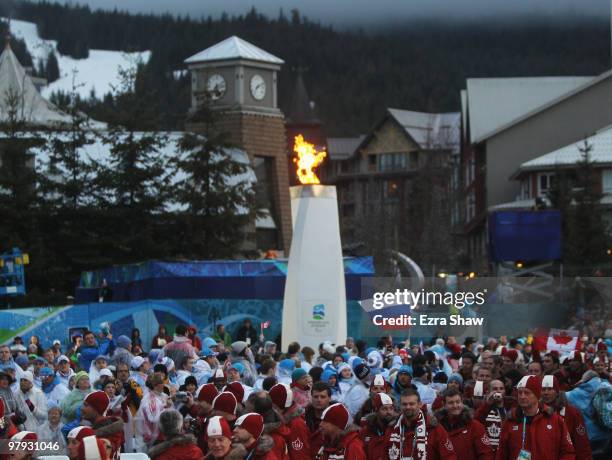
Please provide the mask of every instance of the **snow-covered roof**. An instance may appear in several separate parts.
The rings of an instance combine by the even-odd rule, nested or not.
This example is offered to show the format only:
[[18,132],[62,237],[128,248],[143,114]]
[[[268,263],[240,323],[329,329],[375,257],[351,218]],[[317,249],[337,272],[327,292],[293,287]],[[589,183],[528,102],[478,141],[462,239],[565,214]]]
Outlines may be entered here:
[[[85,162],[92,161],[104,165],[110,161],[109,146],[103,142],[104,132],[100,132],[98,136],[90,136],[92,143],[82,146],[79,150],[79,157]],[[245,183],[254,184],[257,179],[246,152],[236,148],[227,148],[223,151],[235,161],[249,165],[245,173],[238,175],[226,177],[226,185],[230,186]],[[180,149],[179,144],[184,132],[161,132],[160,135],[167,136],[167,140],[156,154],[161,158],[168,159],[178,156]],[[38,173],[44,174],[49,158],[49,151],[44,147],[36,147],[29,150],[35,157],[35,168]],[[256,219],[256,228],[277,228],[268,210],[264,209],[261,216]],[[170,179],[172,184],[178,184],[187,180],[183,171],[177,171]],[[167,211],[180,211],[183,209],[177,204],[168,204]],[[65,132],[54,133],[68,142],[70,134]],[[26,135],[36,135],[44,138],[49,136],[49,132],[34,133],[30,132]],[[136,139],[148,133],[138,132],[134,134]],[[236,212],[241,213],[245,210],[239,207]]]
[[9,112],[15,110],[17,119],[30,125],[45,126],[50,127],[70,123],[71,119],[69,115],[63,112],[42,97],[12,51],[8,43],[0,57],[0,121],[5,122],[9,120]]
[[342,160],[350,158],[354,153],[365,137],[365,135],[361,135],[357,137],[343,138],[327,138],[327,151],[331,160]]
[[[519,171],[531,170],[572,165],[582,160],[582,153],[580,149],[584,149],[584,140],[581,140],[523,163],[519,166]],[[586,139],[591,149],[589,153],[590,161],[596,164],[612,164],[612,127],[606,127]]]
[[519,78],[472,78],[467,80],[467,104],[470,138],[472,143],[481,142],[543,106],[572,91],[592,81],[594,77],[521,77]]
[[241,59],[280,65],[284,64],[283,60],[238,37],[232,36],[186,59],[184,62],[188,64],[205,62],[237,59]]
[[459,112],[441,113],[428,113],[389,108],[388,112],[406,131],[415,142],[424,150],[443,149],[458,153],[460,145],[460,123],[461,115]]

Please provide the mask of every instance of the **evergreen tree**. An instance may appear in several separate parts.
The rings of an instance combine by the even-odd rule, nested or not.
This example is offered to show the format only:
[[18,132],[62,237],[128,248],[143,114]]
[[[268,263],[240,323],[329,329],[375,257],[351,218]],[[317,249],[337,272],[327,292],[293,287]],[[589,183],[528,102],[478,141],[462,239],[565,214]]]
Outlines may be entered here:
[[567,251],[563,258],[568,264],[584,274],[593,274],[594,270],[604,261],[609,240],[606,225],[603,219],[600,201],[603,196],[600,190],[597,175],[590,156],[593,147],[585,140],[583,145],[580,149],[582,159],[577,165],[577,169],[575,187],[572,194],[573,204],[569,209],[568,216],[567,241],[565,245]]
[[48,82],[51,83],[59,79],[60,75],[60,71],[58,61],[56,56],[53,51],[49,54],[44,70],[44,75]]
[[248,159],[241,158],[238,151],[229,147],[226,133],[219,132],[215,126],[216,113],[209,109],[208,102],[204,101],[203,105],[189,122],[196,123],[203,128],[203,135],[186,132],[181,139],[180,146],[181,154],[174,161],[178,177],[183,177],[175,187],[175,198],[181,211],[177,213],[177,228],[176,240],[180,245],[178,251],[185,256],[204,258],[228,258],[249,252],[247,241],[251,236],[247,233],[254,230],[253,223],[258,214],[254,187],[247,177],[249,166]]
[[[112,212],[109,217],[115,225],[108,227],[116,242],[115,263],[127,263],[166,255],[166,247],[172,238],[159,230],[160,215],[166,208],[169,190],[169,179],[166,166],[166,160],[161,152],[168,140],[168,135],[155,131],[157,124],[157,108],[155,104],[155,95],[146,93],[136,76],[142,68],[142,64],[136,63],[131,67],[120,71],[121,83],[114,91],[110,126],[104,142],[109,149],[109,161],[98,170],[98,181],[100,192],[98,196],[100,205]],[[141,127],[149,128],[149,131],[139,131]]]

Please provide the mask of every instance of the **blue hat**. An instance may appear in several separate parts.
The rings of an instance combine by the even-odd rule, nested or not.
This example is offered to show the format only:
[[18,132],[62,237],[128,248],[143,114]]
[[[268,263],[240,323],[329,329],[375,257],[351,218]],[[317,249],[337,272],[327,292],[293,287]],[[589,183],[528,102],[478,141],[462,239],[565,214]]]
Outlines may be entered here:
[[295,362],[291,359],[284,359],[279,362],[279,364],[280,368],[284,369],[284,370],[292,372],[295,368]]
[[448,379],[447,385],[448,384],[452,382],[458,382],[461,387],[463,386],[463,377],[458,373],[453,373]]
[[213,338],[209,337],[205,337],[202,343],[203,345],[204,346],[208,348],[217,347],[218,345],[216,341]]
[[348,352],[344,352],[343,354],[342,352],[342,357],[344,361],[344,362],[348,362],[348,361],[350,357],[349,353]]
[[338,374],[332,369],[326,369],[321,375],[321,381],[326,382],[324,383],[329,383],[329,379],[333,376],[338,380]]
[[307,374],[306,370],[302,368],[296,368],[292,373],[292,382],[296,382]]
[[363,359],[359,357],[355,357],[352,363],[353,372],[354,370],[355,372],[355,368],[360,364],[364,363],[364,361]]
[[118,346],[122,348],[126,348],[127,349],[132,343],[131,339],[128,337],[124,335],[122,335],[118,337],[116,341]]
[[203,348],[201,352],[200,351],[200,356],[205,358],[218,355],[217,354],[217,353],[210,350],[210,348],[203,346]]
[[398,375],[402,373],[406,373],[410,375],[411,376],[413,375],[413,371],[412,366],[407,365],[403,365],[399,367],[398,371]]
[[240,375],[241,376],[243,375],[245,368],[243,364],[239,362],[235,362],[237,363],[232,363],[229,369],[235,369]]
[[20,355],[15,358],[15,363],[21,366],[23,366],[29,364],[29,360],[27,356],[25,355]]
[[39,373],[40,376],[43,377],[53,376],[55,373],[52,368],[47,367],[45,367],[41,369]]

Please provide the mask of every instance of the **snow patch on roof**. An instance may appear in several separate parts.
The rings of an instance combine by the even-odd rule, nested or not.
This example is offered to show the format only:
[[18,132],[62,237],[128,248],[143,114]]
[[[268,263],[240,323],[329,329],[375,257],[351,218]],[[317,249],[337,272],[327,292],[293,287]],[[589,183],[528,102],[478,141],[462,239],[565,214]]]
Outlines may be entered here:
[[186,59],[184,62],[188,64],[201,62],[225,60],[236,59],[243,59],[280,65],[285,63],[283,60],[242,39],[236,36],[232,36]]

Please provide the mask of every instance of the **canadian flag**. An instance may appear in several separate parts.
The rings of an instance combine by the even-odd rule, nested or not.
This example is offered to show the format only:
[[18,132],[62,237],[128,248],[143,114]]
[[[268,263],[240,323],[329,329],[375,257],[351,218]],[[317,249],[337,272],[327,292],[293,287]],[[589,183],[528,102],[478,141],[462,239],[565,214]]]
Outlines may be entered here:
[[265,329],[269,328],[270,324],[270,321],[266,321],[262,323],[261,324],[261,329]]
[[533,345],[533,349],[540,351],[547,351],[570,352],[579,348],[579,330],[547,329],[540,329],[534,334]]

